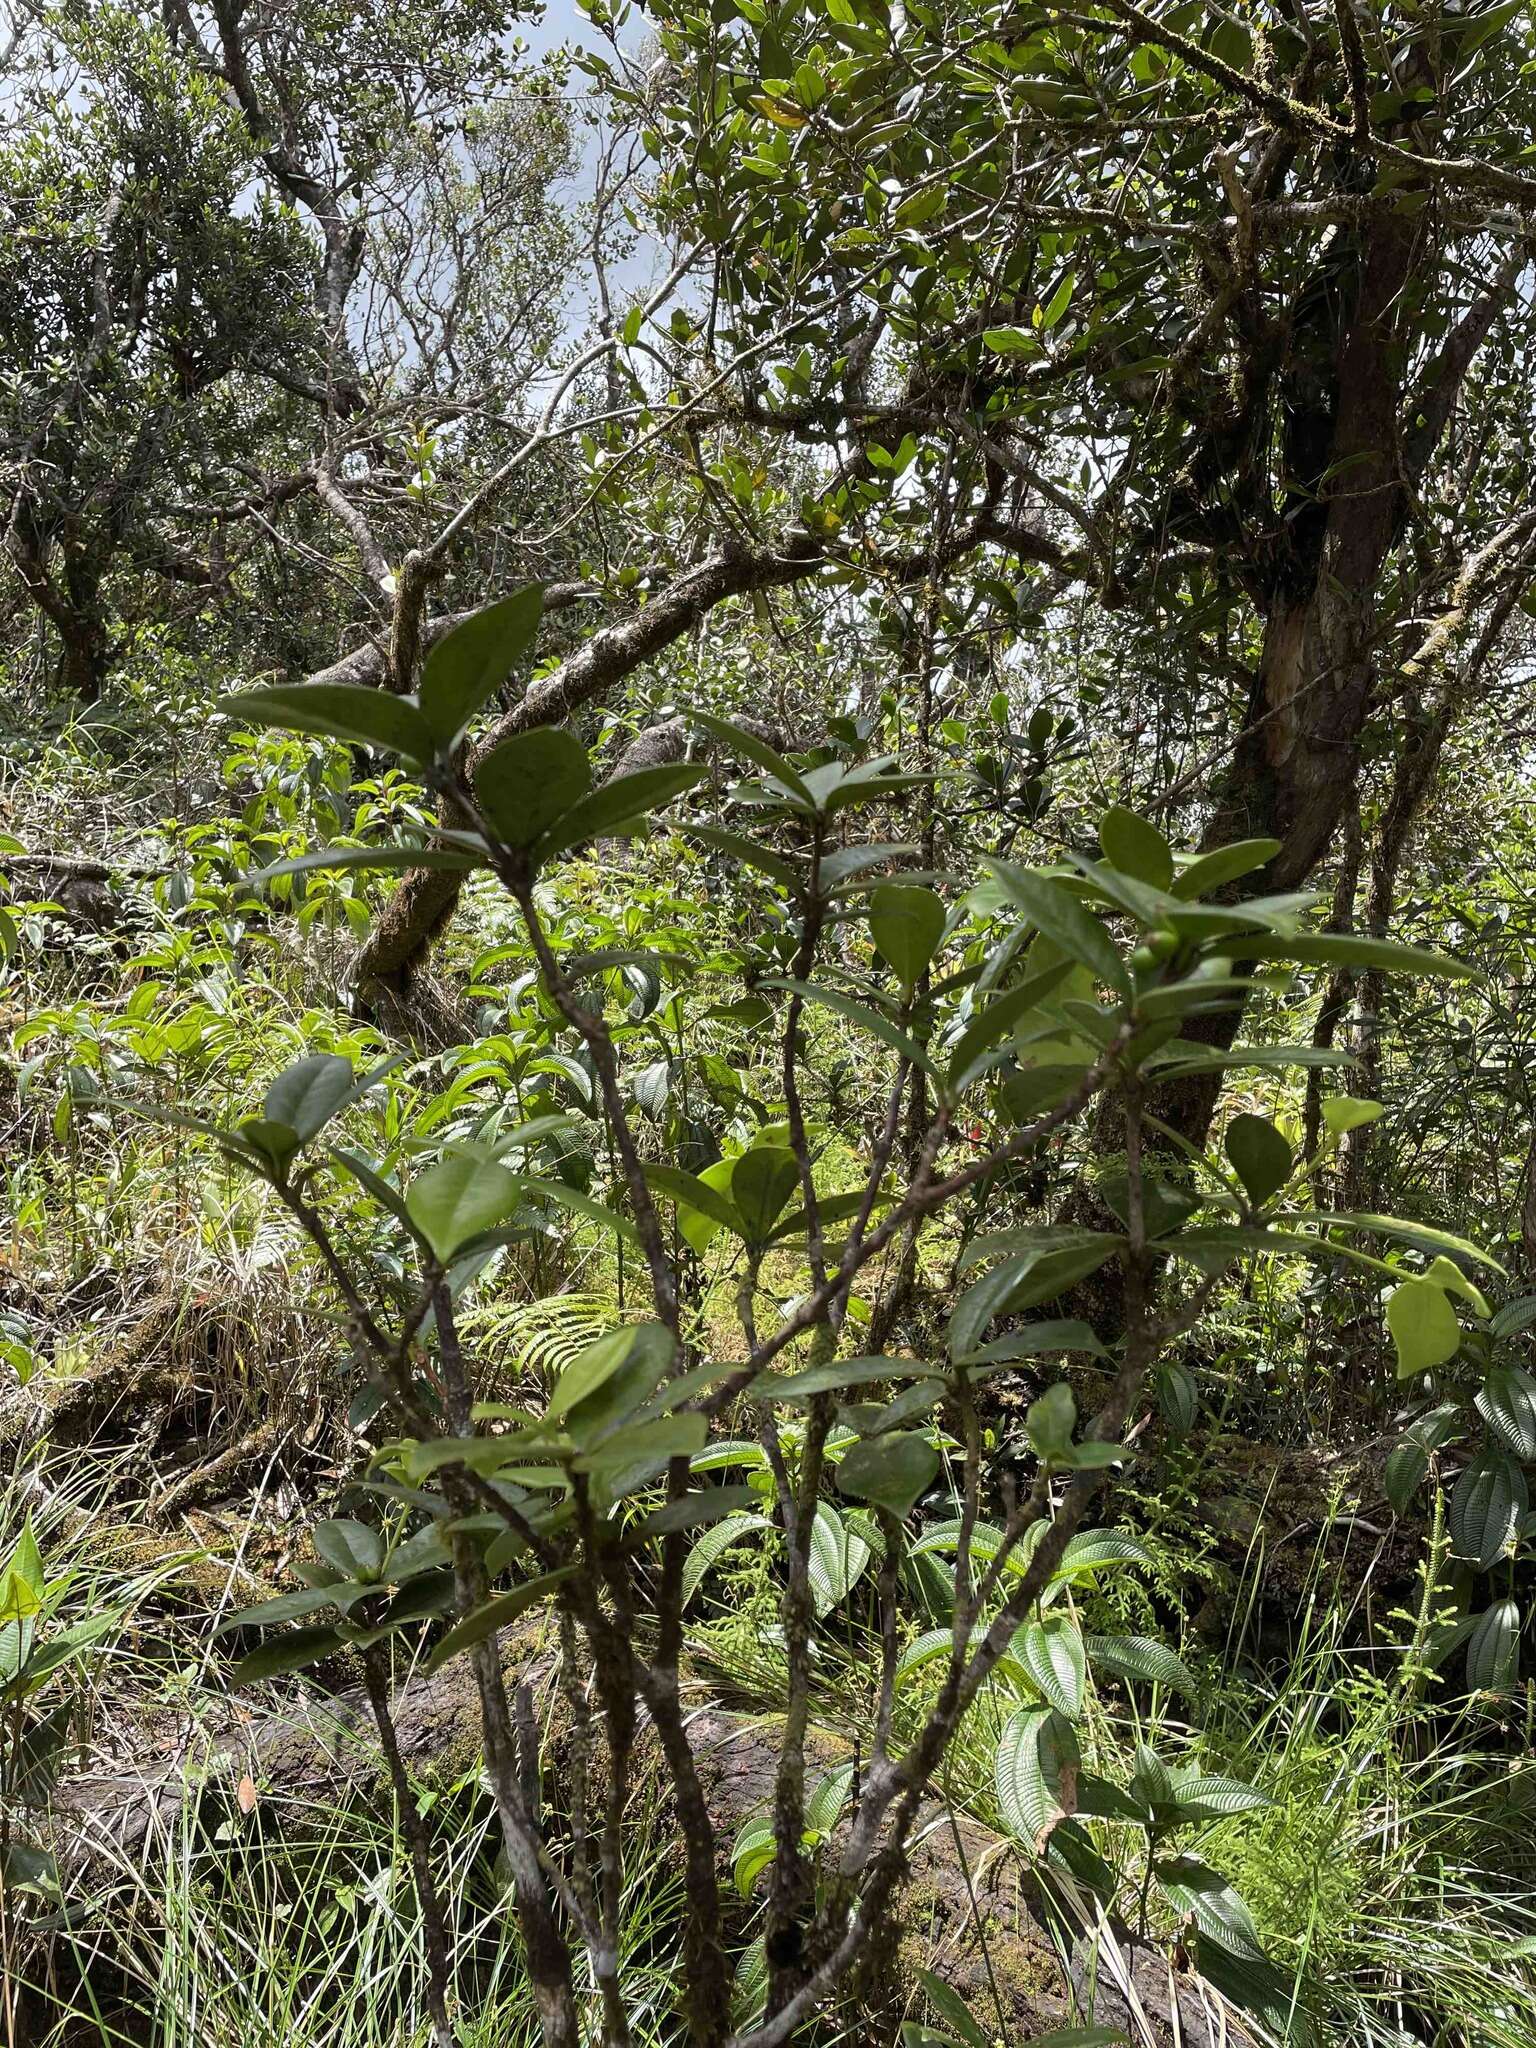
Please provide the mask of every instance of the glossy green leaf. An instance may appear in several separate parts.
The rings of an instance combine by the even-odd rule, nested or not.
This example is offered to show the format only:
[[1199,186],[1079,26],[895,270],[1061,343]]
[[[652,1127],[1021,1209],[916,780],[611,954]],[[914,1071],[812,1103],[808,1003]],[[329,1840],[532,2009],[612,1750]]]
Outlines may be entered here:
[[784,757],[757,736],[722,718],[703,712],[695,711],[689,714],[693,722],[701,726],[742,759],[749,761],[781,786],[786,793],[809,810],[816,807],[806,782]]
[[765,1244],[783,1208],[800,1183],[799,1166],[792,1151],[785,1147],[756,1144],[738,1156],[730,1177],[730,1198],[739,1215],[749,1243]]
[[1231,882],[1268,864],[1282,850],[1281,841],[1270,838],[1255,838],[1229,844],[1199,857],[1182,868],[1170,886],[1170,893],[1181,899],[1190,900],[1207,895]]
[[1132,988],[1125,964],[1104,926],[1061,884],[1035,872],[984,856],[983,863],[1014,907],[1065,954],[1090,969],[1098,980],[1128,995]]
[[427,1665],[428,1671],[435,1671],[454,1656],[486,1640],[530,1608],[547,1600],[580,1567],[568,1565],[550,1571],[483,1602],[448,1631],[434,1649]]
[[1383,1105],[1367,1099],[1344,1095],[1324,1100],[1321,1106],[1322,1119],[1327,1130],[1335,1137],[1341,1137],[1349,1132],[1373,1123],[1384,1114]]
[[613,836],[706,778],[707,770],[703,765],[683,763],[643,768],[610,780],[579,799],[548,830],[535,849],[541,861],[590,840]]
[[284,1070],[267,1089],[262,1106],[265,1119],[291,1127],[302,1143],[312,1138],[353,1095],[355,1075],[351,1060],[345,1057],[319,1054],[301,1059]]
[[335,1627],[311,1626],[284,1631],[268,1639],[240,1660],[231,1672],[231,1684],[242,1686],[314,1665],[335,1654],[344,1639]]

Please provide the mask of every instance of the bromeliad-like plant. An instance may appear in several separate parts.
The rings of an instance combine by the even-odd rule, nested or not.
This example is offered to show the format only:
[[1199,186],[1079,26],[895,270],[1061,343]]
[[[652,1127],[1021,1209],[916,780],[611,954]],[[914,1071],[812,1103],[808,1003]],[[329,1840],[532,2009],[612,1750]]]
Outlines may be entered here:
[[[389,1532],[362,1521],[325,1524],[307,1589],[239,1619],[274,1626],[244,1675],[298,1668],[357,1645],[408,1825],[432,1943],[432,2019],[439,2046],[455,2038],[443,1921],[389,1713],[390,1637],[448,1626],[430,1654],[470,1658],[517,1915],[547,2048],[577,2048],[577,1956],[584,1952],[606,2044],[630,2040],[618,1939],[627,1801],[644,1717],[670,1774],[687,1873],[685,2028],[700,2048],[777,2048],[839,1992],[894,1910],[916,1819],[972,1706],[1019,1671],[1036,1696],[1012,1749],[1069,1723],[1056,1694],[1077,1668],[1071,1624],[1050,1605],[1160,1361],[1236,1261],[1341,1255],[1341,1232],[1398,1232],[1390,1219],[1319,1216],[1274,1126],[1238,1118],[1220,1162],[1187,1141],[1167,1164],[1160,1089],[1214,1070],[1307,1065],[1309,1047],[1215,1049],[1182,1033],[1291,965],[1340,959],[1419,974],[1463,972],[1454,962],[1385,942],[1304,933],[1305,897],[1225,899],[1276,850],[1262,839],[1180,859],[1150,823],[1122,809],[1104,818],[1101,853],[1046,870],[991,860],[978,887],[950,897],[911,871],[916,849],[858,835],[862,812],[898,809],[921,780],[888,760],[788,759],[751,734],[699,713],[697,724],[756,771],[733,795],[762,821],[751,833],[697,818],[678,829],[768,883],[792,944],[756,988],[776,1005],[777,1121],[704,1172],[652,1157],[600,976],[573,966],[552,943],[539,887],[574,848],[632,827],[701,779],[698,765],[651,767],[594,788],[586,749],[569,729],[535,727],[463,767],[462,733],[532,644],[540,597],[528,590],[477,616],[432,649],[414,699],[337,685],[265,690],[226,700],[230,715],[382,747],[406,761],[465,823],[424,844],[313,851],[264,871],[438,865],[490,871],[517,905],[545,995],[577,1048],[615,1178],[602,1198],[529,1165],[558,1116],[505,1126],[489,1142],[451,1144],[402,1183],[325,1131],[363,1085],[342,1058],[308,1058],[278,1078],[258,1114],[213,1135],[271,1188],[311,1240],[344,1302],[355,1352],[393,1431],[367,1472]],[[720,1849],[683,1713],[684,1606],[699,1577],[695,1547],[744,1510],[769,1518],[782,1544],[783,1721],[769,1825],[762,2003],[734,2032]],[[615,1328],[568,1363],[540,1405],[485,1404],[455,1310],[461,1283],[553,1200],[637,1250],[653,1296],[650,1319]],[[1095,1105],[1119,1137],[1098,1183],[1103,1227],[1042,1222],[969,1234],[944,1356],[896,1355],[879,1292],[964,1200],[995,1189]],[[872,1729],[835,1843],[821,1841],[806,1757],[824,1550],[857,1541],[878,1559]],[[814,1013],[853,1033],[884,1099],[855,1187],[825,1186],[806,1097]],[[497,1631],[535,1606],[554,1616],[571,1757],[560,1817],[544,1809],[532,1699],[507,1685]],[[1004,1485],[989,1463],[980,1389],[992,1375],[1075,1350],[1099,1373],[1094,1411],[1081,1426],[1069,1387],[1048,1385],[1030,1409],[1023,1476]],[[349,1265],[327,1216],[335,1174],[361,1181],[398,1226],[415,1278],[399,1299]],[[895,1712],[903,1673],[902,1574],[917,1554],[950,1574],[950,1619],[930,1652],[939,1680],[914,1728]],[[1174,1825],[1196,1792],[1148,1756],[1121,1802],[1156,1837]],[[702,1258],[734,1270],[741,1339],[724,1358],[701,1346]],[[710,1431],[727,1420],[760,1450],[773,1487],[721,1482]],[[1119,1281],[1113,1330],[1050,1312],[1066,1292],[1100,1271]],[[1175,1860],[1157,1867],[1173,1909],[1204,1925],[1197,1885]],[[941,1429],[955,1484],[942,1534],[919,1520],[940,1473]],[[765,1319],[763,1273],[794,1268],[797,1292]],[[1111,1642],[1098,1654],[1131,1669],[1139,1652]]]

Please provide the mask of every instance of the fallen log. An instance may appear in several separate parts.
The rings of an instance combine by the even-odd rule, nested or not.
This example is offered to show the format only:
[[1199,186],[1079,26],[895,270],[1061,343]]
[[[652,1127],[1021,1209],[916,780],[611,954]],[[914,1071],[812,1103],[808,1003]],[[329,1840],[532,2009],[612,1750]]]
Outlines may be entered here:
[[[918,1968],[932,1968],[964,1996],[984,2025],[1012,2043],[1069,2023],[1091,2005],[1101,2023],[1126,2025],[1131,2040],[1164,2048],[1253,2048],[1252,2037],[1211,1986],[1110,1922],[1068,1885],[1044,1894],[1032,1866],[1012,1843],[935,1801],[919,1818],[902,1899],[897,1977],[910,1985]],[[241,1825],[258,1809],[280,1824],[283,1811],[389,1799],[388,1782],[364,1692],[360,1688],[237,1709],[214,1731],[191,1722],[145,1734],[130,1762],[97,1758],[59,1783],[52,1805],[51,1842],[67,1896],[91,1895],[99,1912],[110,1898],[113,1872],[142,1870],[174,1839],[194,1801],[206,1826]],[[726,1712],[703,1697],[687,1728],[721,1851],[723,1884],[731,1841],[743,1822],[771,1805],[778,1746],[776,1720]],[[459,1776],[480,1754],[479,1696],[462,1658],[429,1675],[412,1676],[395,1694],[393,1712],[400,1749],[413,1776]],[[540,1645],[524,1640],[507,1644],[509,1679],[548,1693],[552,1664]],[[814,1735],[811,1761],[821,1770],[848,1760],[849,1744],[827,1731]]]

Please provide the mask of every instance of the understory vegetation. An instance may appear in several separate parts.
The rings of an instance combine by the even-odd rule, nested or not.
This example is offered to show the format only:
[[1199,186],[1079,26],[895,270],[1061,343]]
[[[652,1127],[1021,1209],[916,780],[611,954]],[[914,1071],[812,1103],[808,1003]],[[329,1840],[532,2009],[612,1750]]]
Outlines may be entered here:
[[1536,842],[1531,803],[1536,517],[1529,507],[1536,46],[1526,8],[728,1],[538,14],[498,3],[23,5],[0,37],[0,1026],[7,1228],[0,1268],[0,2040],[6,2048],[833,2048],[1324,2048],[1528,2048],[1536,2038],[1536,1015]]

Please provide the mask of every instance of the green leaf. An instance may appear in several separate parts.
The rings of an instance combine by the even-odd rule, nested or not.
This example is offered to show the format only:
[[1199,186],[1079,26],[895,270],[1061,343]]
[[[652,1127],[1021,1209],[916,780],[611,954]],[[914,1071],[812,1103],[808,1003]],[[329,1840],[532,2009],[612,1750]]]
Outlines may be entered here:
[[1525,1473],[1502,1449],[1487,1447],[1465,1467],[1451,1495],[1449,1521],[1455,1553],[1472,1561],[1479,1569],[1487,1570],[1503,1556],[1529,1504]]
[[761,1514],[735,1515],[707,1530],[692,1547],[684,1564],[681,1581],[681,1602],[685,1610],[710,1569],[727,1550],[752,1535],[772,1526],[769,1517]]
[[1053,1615],[1042,1621],[1030,1622],[1016,1632],[1010,1650],[1046,1703],[1073,1722],[1081,1716],[1085,1694],[1087,1665],[1083,1638],[1076,1624],[1065,1616]]
[[1119,2048],[1119,2044],[1129,2043],[1129,2037],[1122,2028],[1100,2025],[1088,2025],[1055,2029],[1045,2034],[1032,2037],[1020,2048]]
[[958,1993],[930,1970],[920,1968],[916,1974],[936,2014],[949,2026],[955,2029],[958,2039],[966,2044],[966,2048],[994,2048],[987,2032],[979,2025]]
[[351,1593],[358,1594],[364,1589],[343,1585],[327,1584],[295,1590],[226,1616],[215,1626],[214,1635],[221,1635],[236,1629],[265,1626],[302,1618],[329,1607],[335,1607]]
[[752,1399],[762,1401],[805,1401],[823,1393],[838,1392],[857,1386],[932,1376],[935,1367],[907,1357],[874,1355],[832,1361],[786,1374],[760,1372],[746,1390]]
[[1170,886],[1170,893],[1180,899],[1191,900],[1207,894],[1242,876],[1266,865],[1282,850],[1281,841],[1270,838],[1255,838],[1230,844],[1197,858],[1182,869]]
[[1000,1313],[1020,1313],[1051,1300],[1102,1266],[1123,1247],[1124,1239],[1112,1233],[1074,1232],[1067,1243],[1046,1243],[1004,1259],[962,1293],[951,1314],[948,1333],[951,1355],[958,1359],[972,1355],[985,1328]]
[[982,864],[999,884],[1008,898],[1037,929],[1073,959],[1088,967],[1097,978],[1128,996],[1132,987],[1126,966],[1104,926],[1059,883],[1032,871],[984,856]]
[[1088,1662],[1092,1668],[1104,1667],[1122,1677],[1160,1684],[1192,1700],[1199,1699],[1199,1686],[1188,1668],[1170,1648],[1154,1639],[1126,1636],[1090,1636],[1084,1641]]
[[1199,1930],[1220,1946],[1239,1955],[1262,1959],[1264,1955],[1257,1931],[1246,1906],[1226,1879],[1193,1856],[1181,1856],[1154,1862],[1154,1874],[1177,1913],[1193,1919]]
[[896,883],[884,883],[872,892],[869,912],[871,931],[877,950],[909,994],[932,960],[945,930],[946,914],[942,899],[931,889]]
[[825,1501],[818,1503],[812,1527],[809,1572],[817,1615],[823,1617],[843,1601],[863,1572],[871,1556],[869,1545],[836,1509]]
[[994,1756],[994,1777],[1000,1813],[1007,1830],[1037,1855],[1042,1853],[1053,1828],[1075,1808],[1079,1750],[1071,1723],[1051,1709],[1030,1706],[1017,1711],[1003,1727]]
[[242,1686],[313,1665],[336,1653],[343,1640],[338,1628],[313,1626],[284,1631],[267,1640],[239,1661],[231,1672],[231,1684]]
[[1345,1095],[1325,1100],[1321,1106],[1322,1119],[1327,1129],[1334,1137],[1340,1137],[1357,1128],[1361,1128],[1378,1120],[1385,1113],[1382,1104],[1366,1099]]
[[1107,811],[1099,824],[1099,842],[1106,859],[1121,872],[1158,890],[1167,890],[1173,877],[1174,867],[1172,852],[1164,835],[1144,817],[1118,804]]
[[505,739],[480,761],[474,772],[474,791],[481,809],[504,844],[519,851],[529,849],[586,794],[590,786],[590,766],[585,748],[575,734],[563,727],[539,726]]
[[1396,1349],[1398,1378],[1407,1378],[1428,1371],[1454,1357],[1461,1343],[1462,1333],[1455,1312],[1443,1288],[1426,1278],[1410,1278],[1395,1290],[1387,1302],[1386,1321]]
[[1536,1381],[1520,1367],[1497,1363],[1489,1371],[1475,1404],[1490,1432],[1501,1445],[1524,1463],[1536,1463]]
[[927,1438],[914,1432],[894,1431],[857,1442],[845,1455],[835,1470],[839,1489],[885,1510],[902,1521],[932,1484],[939,1468],[939,1454]]
[[1479,969],[1438,952],[1385,940],[1348,934],[1303,934],[1291,938],[1244,941],[1242,949],[1246,958],[1314,964],[1351,966],[1454,980],[1483,980]]
[[968,1368],[995,1363],[1013,1363],[1023,1358],[1056,1352],[1079,1351],[1098,1356],[1106,1356],[1104,1346],[1087,1323],[1075,1318],[1055,1318],[1024,1324],[956,1360],[958,1365]]
[[377,870],[404,871],[419,868],[463,873],[486,865],[485,859],[459,849],[420,842],[378,846],[321,848],[281,861],[247,874],[243,879],[252,886],[282,877],[317,871]]
[[744,1235],[741,1216],[727,1194],[700,1178],[670,1165],[647,1163],[644,1169],[647,1185],[676,1203],[680,1210],[693,1211],[739,1236]]
[[799,1183],[799,1168],[794,1154],[788,1148],[768,1145],[754,1145],[738,1156],[730,1178],[730,1195],[750,1244],[765,1244],[782,1210]]
[[501,1223],[515,1208],[523,1191],[523,1180],[498,1162],[470,1152],[453,1154],[411,1180],[405,1202],[410,1218],[439,1260],[445,1262],[469,1240]]
[[680,828],[688,837],[700,840],[706,845],[766,874],[788,892],[797,894],[804,879],[792,861],[772,852],[746,836],[717,827],[690,822]]
[[622,827],[641,821],[648,813],[704,779],[708,770],[701,764],[682,763],[642,768],[609,780],[574,804],[546,833],[536,849],[540,861],[587,841],[616,835]]
[[301,1143],[315,1136],[329,1119],[353,1097],[354,1071],[351,1061],[346,1057],[318,1054],[297,1061],[282,1072],[269,1087],[263,1101],[263,1116],[270,1121],[285,1124],[294,1131]]
[[413,703],[384,689],[344,684],[305,684],[273,687],[226,696],[213,706],[220,715],[260,725],[307,732],[384,749],[415,763],[429,763],[435,752],[433,730]]
[[1424,1446],[1410,1437],[1404,1437],[1393,1448],[1386,1460],[1384,1471],[1384,1487],[1389,1503],[1400,1518],[1404,1515],[1428,1472],[1429,1454]]
[[1243,1812],[1267,1808],[1271,1803],[1265,1795],[1243,1782],[1219,1776],[1181,1775],[1176,1779],[1176,1798],[1180,1813],[1190,1818],[1202,1819],[1223,1818]]
[[741,758],[750,762],[763,771],[785,791],[807,809],[815,810],[816,806],[806,782],[783,756],[765,742],[731,722],[707,713],[693,711],[690,717]]
[[1065,1382],[1059,1382],[1046,1390],[1031,1404],[1026,1417],[1026,1430],[1032,1446],[1041,1457],[1056,1460],[1070,1449],[1076,1426],[1076,1402],[1071,1389]]
[[1367,1212],[1319,1212],[1314,1218],[1320,1223],[1345,1225],[1357,1229],[1376,1231],[1416,1246],[1445,1251],[1471,1260],[1502,1274],[1505,1268],[1472,1241],[1415,1221]]
[[447,749],[482,706],[505,683],[532,646],[542,618],[544,589],[533,583],[475,613],[444,636],[428,652],[422,670],[419,692],[420,710],[442,749]]
[[675,1358],[676,1344],[671,1332],[659,1322],[646,1322],[613,1330],[579,1352],[563,1370],[548,1403],[547,1418],[553,1422],[567,1421],[571,1432],[583,1445],[590,1445],[599,1433],[635,1410],[654,1393]]
[[1275,1125],[1266,1119],[1247,1113],[1235,1116],[1227,1127],[1224,1150],[1255,1208],[1262,1207],[1290,1178],[1293,1162],[1291,1147]]
[[984,1056],[1010,1033],[1073,972],[1072,963],[1064,960],[1026,977],[1019,985],[1005,992],[975,1014],[952,1048],[947,1083],[952,1093],[961,1090],[983,1069]]
[[383,1543],[378,1531],[364,1523],[349,1518],[321,1521],[314,1529],[312,1538],[317,1556],[345,1579],[363,1582],[378,1579],[383,1567]]
[[567,1565],[543,1574],[481,1604],[448,1631],[434,1649],[427,1665],[428,1672],[437,1670],[449,1659],[485,1640],[534,1605],[543,1602],[559,1585],[580,1567]]
[[1519,1606],[1513,1599],[1505,1599],[1492,1605],[1477,1618],[1468,1639],[1466,1663],[1466,1676],[1469,1689],[1474,1691],[1509,1692],[1513,1690],[1518,1672],[1520,1629]]

